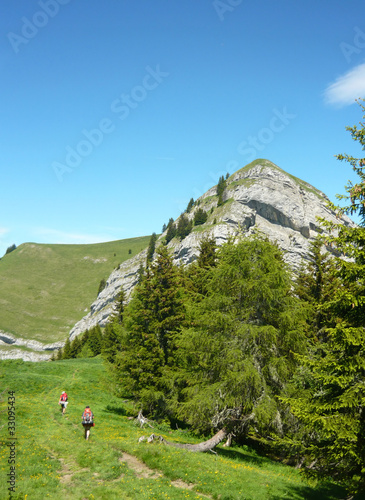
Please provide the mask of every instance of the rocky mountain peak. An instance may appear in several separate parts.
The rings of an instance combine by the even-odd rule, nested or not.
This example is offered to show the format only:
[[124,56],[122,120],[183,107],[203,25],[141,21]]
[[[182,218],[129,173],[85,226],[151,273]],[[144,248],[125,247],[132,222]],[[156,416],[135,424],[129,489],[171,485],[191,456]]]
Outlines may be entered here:
[[[222,198],[223,203],[219,203],[216,185],[210,189],[195,202],[191,211],[184,215],[192,221],[198,209],[203,209],[207,214],[206,223],[194,227],[192,232],[182,240],[175,238],[169,242],[168,246],[173,253],[175,262],[189,264],[198,257],[200,240],[207,235],[214,237],[218,245],[223,244],[230,237],[240,234],[244,236],[258,230],[267,236],[271,241],[276,242],[283,251],[285,260],[293,270],[298,269],[303,259],[308,259],[309,243],[320,231],[318,217],[337,222],[336,215],[327,206],[328,199],[325,194],[309,184],[287,173],[268,160],[257,160],[232,174],[225,182],[225,187]],[[70,332],[71,339],[97,324],[104,326],[113,312],[114,303],[121,289],[129,296],[138,280],[138,271],[141,265],[145,265],[147,251],[143,251],[135,257],[125,262],[109,276],[106,286],[91,306],[89,314],[76,324]],[[355,225],[349,218],[343,217],[342,222],[346,225]],[[161,243],[165,238],[166,232],[158,238]]]

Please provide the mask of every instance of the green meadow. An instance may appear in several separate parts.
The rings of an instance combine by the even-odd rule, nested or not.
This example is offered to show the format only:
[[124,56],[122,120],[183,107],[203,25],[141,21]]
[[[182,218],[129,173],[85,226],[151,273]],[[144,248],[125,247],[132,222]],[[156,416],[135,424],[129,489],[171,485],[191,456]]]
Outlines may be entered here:
[[[109,392],[107,376],[101,358],[34,363],[10,360],[0,362],[1,411],[0,500],[9,498],[33,500],[54,499],[135,499],[139,500],[182,499],[258,500],[341,499],[346,495],[342,489],[330,484],[309,484],[296,469],[279,463],[262,456],[247,446],[225,448],[220,444],[215,453],[194,453],[155,441],[151,443],[137,441],[142,436],[148,436],[153,432],[171,442],[194,443],[201,441],[184,429],[171,430],[167,423],[141,429],[134,419],[138,412],[131,401],[118,399]],[[84,441],[81,417],[85,405],[89,405],[96,416],[89,441]],[[62,416],[58,400],[62,389],[68,393],[69,401],[66,415]],[[15,467],[15,492],[9,493],[10,467]],[[15,420],[7,405],[14,402]],[[15,438],[9,434],[15,421]],[[14,459],[14,465],[9,464]]]
[[82,245],[67,245],[24,243],[0,260],[0,307],[1,311],[0,330],[11,333],[18,337],[35,340],[45,343],[64,341],[73,325],[89,312],[91,303],[96,299],[100,281],[109,277],[110,273],[124,261],[136,255],[148,246],[150,236],[141,237],[96,244]]

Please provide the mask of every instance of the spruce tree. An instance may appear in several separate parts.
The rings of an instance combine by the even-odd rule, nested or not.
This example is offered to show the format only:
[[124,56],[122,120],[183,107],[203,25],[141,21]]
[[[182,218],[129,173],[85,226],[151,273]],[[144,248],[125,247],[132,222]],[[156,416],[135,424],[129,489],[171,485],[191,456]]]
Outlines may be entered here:
[[105,278],[102,278],[99,284],[98,291],[97,295],[98,293],[98,296],[101,292],[106,286],[106,282]]
[[70,339],[71,338],[67,337],[65,344],[62,351],[62,359],[69,359],[71,356],[71,344]]
[[147,271],[144,280],[137,286],[132,299],[125,310],[124,317],[125,334],[121,340],[122,344],[120,351],[115,358],[115,363],[118,367],[117,377],[125,389],[141,402],[145,411],[161,414],[166,410],[166,402],[175,362],[175,338],[183,320],[183,307],[178,269],[174,265],[166,247],[161,245],[156,251],[156,258]]
[[168,244],[176,235],[176,227],[172,218],[170,218],[167,227],[167,231],[165,239],[165,243]]
[[123,320],[123,316],[125,304],[125,293],[122,287],[117,297],[115,305],[114,313],[111,319],[113,322],[114,318],[115,318],[118,323],[122,324]]
[[317,339],[322,333],[322,327],[327,326],[330,319],[325,312],[325,306],[331,298],[333,292],[339,285],[338,280],[334,279],[333,267],[335,263],[331,255],[325,248],[325,237],[319,236],[310,243],[308,257],[308,261],[302,265],[295,280],[295,291],[299,298],[306,303],[310,309],[308,316],[308,324],[310,325],[311,335]]
[[188,213],[190,212],[194,205],[194,200],[195,199],[191,198],[187,206],[186,211]]
[[148,248],[146,261],[147,267],[153,259],[154,253],[155,253],[155,249],[157,238],[156,232],[151,235]]
[[89,347],[91,350],[94,356],[96,356],[100,354],[102,349],[102,334],[101,329],[99,325],[94,326],[89,332],[89,337],[87,342]]
[[70,358],[76,358],[80,352],[82,347],[80,338],[77,335],[74,340],[71,342],[70,349]]
[[[327,239],[344,258],[336,257],[336,265],[331,271],[332,277],[340,283],[333,291],[323,309],[326,315],[325,336],[314,351],[302,359],[306,372],[307,391],[297,398],[292,398],[288,401],[293,412],[305,427],[310,440],[301,443],[307,474],[319,478],[329,478],[337,481],[347,487],[349,494],[365,495],[365,350],[365,223],[364,212],[365,190],[365,159],[344,155],[337,155],[338,159],[348,161],[360,179],[355,185],[349,183],[346,187],[347,195],[337,196],[349,203],[344,207],[335,207],[332,203],[332,208],[336,209],[340,218],[342,214],[356,214],[360,216],[361,224],[354,227],[322,221],[323,225],[335,231],[335,235]],[[363,150],[365,146],[365,124],[360,122],[360,127],[347,127],[355,141],[359,142]],[[361,108],[365,112],[365,107],[360,103]]]
[[194,225],[201,225],[205,223],[207,221],[208,217],[207,213],[202,208],[198,208],[194,215]]
[[102,353],[107,362],[111,364],[114,364],[117,354],[120,350],[121,346],[121,327],[119,322],[116,318],[113,322],[107,323],[104,332],[102,340]]
[[206,431],[227,426],[234,430],[236,436],[245,435],[250,428],[266,434],[281,432],[282,421],[276,397],[282,393],[296,366],[293,352],[303,352],[306,343],[303,331],[302,308],[299,301],[291,291],[291,279],[279,249],[266,240],[256,237],[235,244],[231,242],[222,246],[218,253],[218,262],[206,277],[207,289],[201,301],[194,299],[189,303],[189,320],[191,327],[183,329],[178,339],[181,379],[185,379],[186,388],[181,391],[180,400],[175,407],[178,416],[184,419],[196,429]]
[[221,206],[223,203],[223,197],[224,191],[226,187],[226,181],[223,175],[219,178],[219,180],[217,186],[217,190],[218,202],[218,206]]
[[192,227],[192,223],[187,217],[184,213],[179,218],[177,227],[176,232],[176,236],[180,238],[180,240],[182,240],[191,233]]

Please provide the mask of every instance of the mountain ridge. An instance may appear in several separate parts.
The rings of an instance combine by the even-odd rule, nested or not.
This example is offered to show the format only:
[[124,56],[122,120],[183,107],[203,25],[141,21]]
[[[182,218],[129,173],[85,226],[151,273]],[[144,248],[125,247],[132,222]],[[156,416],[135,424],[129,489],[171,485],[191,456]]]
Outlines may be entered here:
[[[238,236],[245,237],[259,230],[271,240],[276,242],[283,251],[285,260],[293,270],[297,270],[304,258],[308,259],[309,242],[322,230],[319,226],[317,216],[337,222],[336,214],[326,206],[329,200],[325,194],[310,184],[286,172],[269,160],[259,159],[241,168],[225,179],[225,186],[220,204],[217,192],[217,186],[213,186],[195,201],[190,211],[180,215],[175,221],[176,225],[183,215],[192,221],[198,209],[203,209],[208,217],[204,224],[194,226],[191,232],[184,239],[174,238],[167,244],[176,263],[188,264],[198,258],[200,241],[205,236],[214,237],[219,247],[230,238]],[[66,330],[67,322],[62,323],[63,339],[59,336],[33,334],[29,331],[22,332],[4,328],[4,321],[0,326],[0,358],[18,357],[29,360],[40,360],[50,356],[52,351],[63,345],[65,337],[69,335],[71,340],[86,330],[98,324],[105,326],[114,310],[115,302],[122,288],[128,298],[131,294],[138,280],[138,273],[141,265],[145,266],[147,255],[147,247],[150,236],[120,241],[124,242],[139,241],[140,247],[120,261],[118,250],[114,251],[120,264],[110,266],[105,287],[93,301],[94,296],[82,306],[87,314],[82,316]],[[94,269],[96,265],[101,266],[100,256],[82,252],[88,248],[87,244],[80,251],[75,272],[81,264],[87,270]],[[50,282],[47,275],[47,285],[44,290],[39,289],[35,298],[41,306],[44,297],[51,293],[54,270],[50,269]],[[25,248],[21,245],[13,252],[0,261],[4,268],[4,262],[17,258]],[[156,245],[161,244],[166,239],[166,231],[158,238]],[[41,307],[33,311],[25,308],[25,313],[42,314]],[[347,225],[356,225],[345,215],[342,222]],[[0,292],[0,303],[6,308],[8,297],[2,297]],[[47,245],[38,245],[45,253],[52,254]],[[70,293],[65,285],[64,293],[68,296],[77,293],[73,288]],[[15,300],[10,306],[15,308],[12,314],[16,314],[17,305]],[[19,275],[20,286],[24,289],[26,282],[22,282]],[[37,271],[46,275],[45,268]],[[96,291],[99,280],[93,284]],[[0,274],[0,287],[4,276]],[[77,287],[71,280],[69,286]],[[29,269],[24,269],[23,274],[28,273]],[[24,244],[30,247],[37,244]],[[50,324],[50,330],[54,325]]]
[[[309,243],[321,230],[316,217],[322,217],[337,223],[336,214],[326,206],[329,200],[324,193],[308,183],[289,174],[268,160],[257,160],[237,171],[226,179],[226,187],[223,194],[223,204],[219,205],[216,185],[211,188],[194,202],[192,210],[184,215],[192,220],[198,208],[203,208],[208,214],[207,220],[204,224],[197,226],[181,241],[174,237],[168,244],[176,263],[188,264],[198,258],[200,239],[205,235],[213,236],[219,246],[230,238],[238,235],[249,236],[254,231],[258,230],[277,243],[284,253],[284,259],[294,271],[298,269],[304,259],[308,259]],[[76,324],[70,332],[70,340],[96,325],[105,326],[109,318],[114,312],[114,304],[122,287],[128,299],[137,283],[139,267],[145,263],[147,251],[143,251],[133,259],[125,262],[109,276],[105,288],[91,305],[90,312]],[[348,217],[344,216],[342,222],[346,225],[355,225]],[[162,242],[166,236],[166,230],[158,239],[157,244]],[[176,224],[183,214],[176,219]]]

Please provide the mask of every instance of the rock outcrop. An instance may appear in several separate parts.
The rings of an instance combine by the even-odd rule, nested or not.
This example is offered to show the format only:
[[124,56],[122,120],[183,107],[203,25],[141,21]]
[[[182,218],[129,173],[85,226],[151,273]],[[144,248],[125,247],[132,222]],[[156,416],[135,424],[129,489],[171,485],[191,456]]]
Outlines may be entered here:
[[8,349],[0,350],[0,359],[22,359],[26,361],[41,361],[48,360],[51,356],[53,351],[57,350],[64,345],[64,342],[59,342],[51,344],[43,344],[37,341],[18,338],[10,334],[0,330],[0,346],[12,347]]
[[[236,172],[227,179],[223,199],[224,203],[219,206],[215,186],[209,190],[196,201],[192,210],[186,216],[192,219],[198,206],[209,214],[206,223],[197,227],[185,238],[181,241],[174,239],[167,245],[173,253],[175,262],[189,264],[198,257],[200,240],[208,234],[216,239],[217,244],[221,245],[234,235],[250,235],[254,230],[258,230],[268,236],[271,241],[276,242],[283,251],[286,262],[295,270],[299,267],[303,259],[307,259],[310,241],[321,231],[317,218],[321,217],[338,223],[335,213],[326,206],[328,199],[325,194],[307,183],[288,174],[272,163],[266,160],[258,160]],[[122,287],[128,298],[138,280],[138,273],[140,266],[146,263],[146,250],[132,259],[125,262],[111,274],[104,289],[91,306],[90,312],[74,326],[70,333],[71,339],[97,324],[104,326],[113,312],[115,302]],[[350,226],[355,224],[348,218],[343,216],[342,223]],[[163,240],[166,234],[162,234],[159,240]]]

